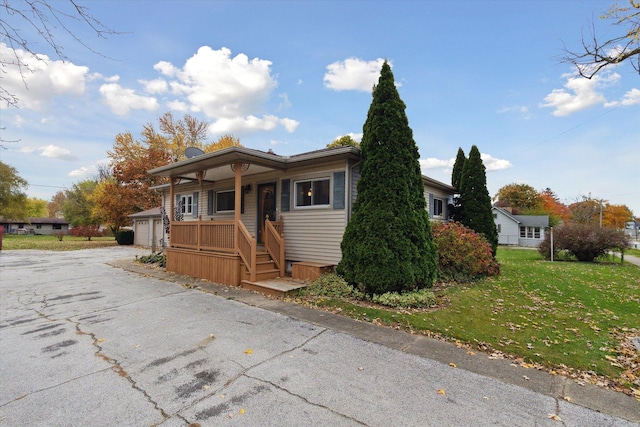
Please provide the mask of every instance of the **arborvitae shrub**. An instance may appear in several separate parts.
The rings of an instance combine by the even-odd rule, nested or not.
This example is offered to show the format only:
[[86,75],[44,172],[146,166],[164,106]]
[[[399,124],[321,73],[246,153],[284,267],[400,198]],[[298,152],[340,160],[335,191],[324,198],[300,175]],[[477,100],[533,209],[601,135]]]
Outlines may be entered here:
[[456,222],[435,223],[431,226],[435,243],[438,249],[438,280],[443,281],[467,281],[483,277],[499,275],[500,271],[500,266],[493,256],[492,247],[484,236]]
[[134,231],[132,230],[121,230],[117,232],[115,236],[116,240],[119,245],[133,245],[134,241]]
[[[627,238],[622,231],[613,229],[583,224],[569,224],[553,229],[554,243],[554,254],[558,253],[562,251],[566,251],[575,256],[578,261],[588,262],[592,262],[598,257],[604,255],[609,251],[615,249],[624,249],[628,244]],[[551,243],[550,241],[551,233],[545,233],[545,239],[541,243],[538,250],[547,260],[551,258]]]

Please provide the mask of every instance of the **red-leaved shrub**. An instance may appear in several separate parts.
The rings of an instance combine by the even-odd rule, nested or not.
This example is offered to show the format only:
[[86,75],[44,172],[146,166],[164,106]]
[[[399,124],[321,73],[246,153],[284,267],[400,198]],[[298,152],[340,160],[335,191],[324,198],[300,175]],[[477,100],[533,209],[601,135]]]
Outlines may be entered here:
[[446,223],[432,223],[433,238],[438,250],[439,262],[438,281],[467,281],[489,276],[494,276],[500,274],[500,266],[493,256],[491,244],[483,236],[457,222],[450,222]]
[[[566,251],[576,257],[577,261],[588,262],[592,262],[598,257],[604,255],[609,251],[614,249],[621,250],[625,248],[628,244],[628,240],[623,231],[595,226],[582,224],[568,224],[554,229],[554,254],[562,251]],[[545,238],[537,250],[547,259],[551,258],[551,244],[550,239],[551,233],[545,233]]]
[[100,230],[98,225],[80,225],[82,226],[77,226],[70,229],[69,232],[70,235],[78,237],[86,237],[89,242],[92,237],[101,237],[102,233]]

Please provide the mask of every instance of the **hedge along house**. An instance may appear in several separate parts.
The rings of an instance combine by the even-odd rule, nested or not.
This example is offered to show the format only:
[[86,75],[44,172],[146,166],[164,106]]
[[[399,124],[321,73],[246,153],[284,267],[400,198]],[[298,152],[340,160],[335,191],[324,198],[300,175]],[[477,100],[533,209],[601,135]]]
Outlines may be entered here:
[[[341,242],[357,192],[357,182],[359,178],[360,151],[352,147],[339,147],[288,156],[241,147],[230,147],[151,170],[152,175],[168,177],[171,183],[155,188],[163,194],[163,208],[171,214],[169,244],[167,251],[167,270],[229,285],[251,285],[258,281],[292,274],[294,279],[312,278],[338,264],[341,258]],[[451,186],[423,176],[427,204],[432,219],[444,221],[448,219],[447,206],[456,190]]]

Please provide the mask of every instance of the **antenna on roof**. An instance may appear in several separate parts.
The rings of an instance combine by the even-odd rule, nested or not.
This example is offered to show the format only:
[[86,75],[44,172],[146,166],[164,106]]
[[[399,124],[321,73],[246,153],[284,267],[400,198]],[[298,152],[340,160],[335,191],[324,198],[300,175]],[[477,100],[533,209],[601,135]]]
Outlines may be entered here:
[[189,159],[204,154],[204,152],[202,149],[195,147],[187,147],[185,151],[185,156]]

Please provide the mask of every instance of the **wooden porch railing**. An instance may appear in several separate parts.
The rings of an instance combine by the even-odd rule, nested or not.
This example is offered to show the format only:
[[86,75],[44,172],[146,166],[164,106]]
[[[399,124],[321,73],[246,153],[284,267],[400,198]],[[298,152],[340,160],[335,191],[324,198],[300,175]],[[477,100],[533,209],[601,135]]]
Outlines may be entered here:
[[180,248],[231,253],[235,252],[234,243],[234,221],[206,221],[198,220],[196,221],[172,222],[170,233],[170,246],[176,248]]
[[241,221],[238,225],[237,230],[239,234],[238,245],[238,252],[250,274],[250,281],[255,281],[257,272],[257,248],[256,239],[250,235],[248,231]]
[[265,225],[265,234],[264,238],[265,248],[270,255],[279,271],[280,277],[284,277],[285,273],[284,239],[283,236],[283,225],[282,221],[271,221],[267,219]]

